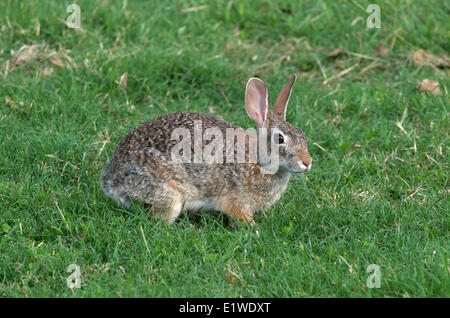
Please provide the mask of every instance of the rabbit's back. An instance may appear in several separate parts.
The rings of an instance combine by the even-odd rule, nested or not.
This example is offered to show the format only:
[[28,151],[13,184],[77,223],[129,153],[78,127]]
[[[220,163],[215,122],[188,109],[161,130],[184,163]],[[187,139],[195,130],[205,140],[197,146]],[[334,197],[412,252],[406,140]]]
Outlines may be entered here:
[[[116,151],[118,155],[125,156],[132,151],[142,148],[149,148],[156,149],[161,152],[166,154],[170,154],[173,148],[180,140],[171,137],[175,129],[185,129],[189,131],[190,136],[194,137],[194,125],[197,124],[202,130],[202,135],[206,129],[216,127],[221,130],[237,127],[218,117],[212,116],[208,114],[195,112],[176,112],[161,116],[141,124],[124,136],[117,146]],[[194,143],[192,138],[191,148],[192,154],[194,150]]]

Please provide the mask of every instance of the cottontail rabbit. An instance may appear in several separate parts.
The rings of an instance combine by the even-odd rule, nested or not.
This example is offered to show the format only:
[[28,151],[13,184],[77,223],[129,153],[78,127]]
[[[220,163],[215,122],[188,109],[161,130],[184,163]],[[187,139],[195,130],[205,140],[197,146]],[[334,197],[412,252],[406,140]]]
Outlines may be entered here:
[[[250,225],[254,225],[253,216],[255,212],[268,208],[278,200],[287,187],[289,179],[292,173],[300,174],[311,169],[312,159],[307,149],[307,142],[302,130],[285,121],[286,107],[296,78],[294,74],[276,98],[273,112],[269,111],[268,91],[261,79],[251,78],[246,85],[245,102],[247,113],[256,123],[258,130],[258,135],[250,130],[246,131],[219,118],[204,113],[190,112],[178,112],[167,114],[141,124],[122,138],[116,147],[112,158],[106,165],[101,178],[101,185],[106,195],[119,201],[128,209],[131,204],[130,198],[152,205],[154,214],[161,216],[171,225],[183,211],[194,212],[200,210],[205,211],[212,210],[221,211],[233,218],[237,218]],[[251,162],[250,149],[255,145],[254,136],[267,143],[267,149],[271,154],[277,151],[278,165],[273,172],[267,170],[268,162],[262,160],[263,156],[257,156],[255,161]],[[182,139],[186,142],[181,149],[185,160],[179,160],[174,156],[174,149],[181,146],[179,138],[174,138],[174,132],[183,128],[187,135]],[[239,152],[238,142],[243,135],[244,140],[243,144],[244,161],[233,160]],[[207,157],[201,153],[209,147],[208,152],[216,157],[206,162],[201,160]],[[214,139],[207,144],[208,130],[215,129]],[[222,142],[222,147],[218,146],[211,151],[212,141]],[[236,133],[230,138],[226,137],[229,132]],[[258,143],[256,149],[264,148]]]

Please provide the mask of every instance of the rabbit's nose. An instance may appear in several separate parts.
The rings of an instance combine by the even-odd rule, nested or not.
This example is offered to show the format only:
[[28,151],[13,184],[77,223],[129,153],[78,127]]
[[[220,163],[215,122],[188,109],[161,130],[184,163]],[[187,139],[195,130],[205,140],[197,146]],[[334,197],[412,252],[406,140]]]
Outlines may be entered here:
[[300,160],[300,161],[306,168],[306,169],[310,170],[312,162],[312,158],[309,153],[305,151],[300,151],[302,152],[298,152],[297,155]]

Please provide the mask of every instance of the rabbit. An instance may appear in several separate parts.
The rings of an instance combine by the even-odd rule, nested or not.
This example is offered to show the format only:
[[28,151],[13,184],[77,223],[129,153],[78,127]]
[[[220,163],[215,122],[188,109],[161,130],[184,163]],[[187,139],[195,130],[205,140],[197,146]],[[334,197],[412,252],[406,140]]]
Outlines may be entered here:
[[[256,212],[267,209],[275,203],[286,189],[291,175],[303,173],[311,169],[312,159],[307,148],[307,140],[302,130],[285,121],[286,109],[296,77],[292,75],[291,79],[283,88],[276,99],[272,113],[269,108],[268,91],[263,81],[255,77],[248,79],[245,91],[245,106],[248,116],[255,121],[259,136],[264,129],[267,133],[262,139],[268,142],[268,149],[278,151],[278,169],[274,172],[267,172],[267,162],[258,157],[255,162],[194,162],[176,162],[170,154],[179,141],[173,138],[173,130],[182,127],[195,136],[195,123],[202,123],[200,132],[204,133],[208,128],[215,128],[224,133],[230,129],[242,132],[243,129],[212,115],[196,112],[177,112],[166,114],[141,124],[124,136],[117,145],[111,158],[104,168],[101,178],[101,187],[107,196],[119,202],[128,210],[131,205],[131,199],[140,201],[153,207],[151,216],[161,216],[168,224],[172,224],[183,212],[193,213],[199,211],[220,211],[229,216],[231,220],[238,220],[247,225],[255,225],[253,218]],[[188,153],[206,149],[207,144],[203,140],[201,146],[194,144],[184,150]],[[249,137],[245,142],[245,159],[249,159],[249,148],[252,144]],[[230,146],[236,147],[237,137]],[[225,147],[223,154],[230,149]]]

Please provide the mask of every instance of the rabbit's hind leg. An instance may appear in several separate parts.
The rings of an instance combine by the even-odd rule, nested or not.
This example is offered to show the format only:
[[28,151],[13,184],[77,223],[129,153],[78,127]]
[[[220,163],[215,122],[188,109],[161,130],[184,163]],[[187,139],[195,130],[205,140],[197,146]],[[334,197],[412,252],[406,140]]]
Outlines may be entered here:
[[183,201],[179,198],[174,198],[171,202],[169,206],[168,212],[164,217],[165,221],[170,225],[170,224],[174,223],[181,213],[183,209]]
[[184,202],[180,196],[175,196],[169,201],[165,201],[165,203],[160,202],[151,204],[151,208],[152,212],[148,217],[160,217],[169,225],[175,222],[175,221],[179,216],[183,210]]

